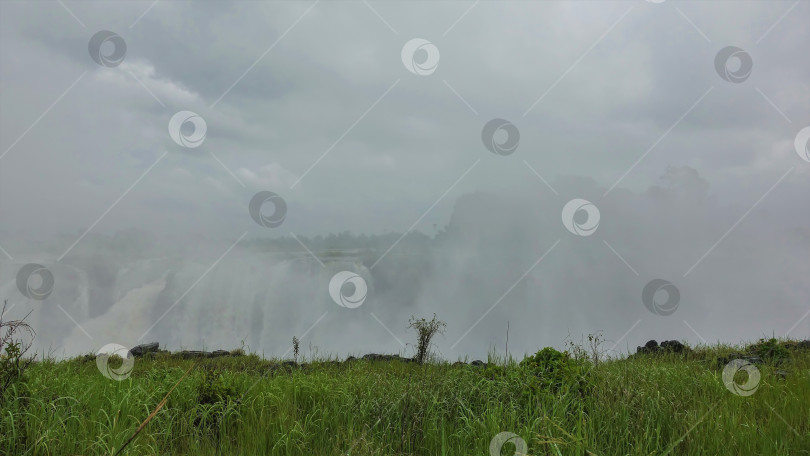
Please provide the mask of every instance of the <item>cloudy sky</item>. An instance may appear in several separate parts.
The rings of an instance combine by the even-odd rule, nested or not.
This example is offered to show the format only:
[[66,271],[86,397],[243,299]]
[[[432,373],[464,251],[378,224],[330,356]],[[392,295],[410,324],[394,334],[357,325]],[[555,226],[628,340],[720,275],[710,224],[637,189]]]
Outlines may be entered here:
[[[428,233],[449,223],[457,200],[478,191],[517,201],[555,197],[546,215],[557,223],[565,201],[585,197],[601,209],[601,218],[617,225],[626,214],[609,210],[623,194],[641,194],[666,185],[704,197],[721,216],[706,218],[661,216],[667,232],[679,233],[678,223],[713,223],[708,226],[689,226],[689,239],[672,240],[668,248],[688,252],[677,267],[679,272],[733,243],[735,233],[766,256],[778,229],[809,229],[810,157],[794,141],[810,123],[809,3],[796,1],[385,1],[91,2],[0,2],[0,257],[11,264],[38,257],[22,241],[59,237],[58,254],[84,242],[84,236],[137,228],[168,236],[199,236],[214,239],[302,234],[403,232],[411,228]],[[277,193],[287,204],[286,218],[279,228],[258,227],[248,214],[249,201],[259,190]],[[804,313],[809,282],[798,278],[799,296],[773,330],[784,331]],[[495,154],[487,149],[481,130],[494,118],[509,126],[493,133],[495,145],[517,141],[514,152]],[[206,125],[186,123],[171,136],[170,119],[181,110],[193,113]],[[634,245],[619,246],[605,237],[624,264]],[[554,244],[552,236],[537,253]]]

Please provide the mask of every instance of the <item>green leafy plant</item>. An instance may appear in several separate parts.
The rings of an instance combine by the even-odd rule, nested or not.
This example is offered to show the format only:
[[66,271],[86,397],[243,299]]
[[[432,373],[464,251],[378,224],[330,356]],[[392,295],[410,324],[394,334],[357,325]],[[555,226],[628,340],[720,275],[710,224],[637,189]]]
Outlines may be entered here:
[[197,399],[199,404],[209,404],[235,402],[239,399],[240,395],[237,390],[231,383],[227,381],[224,375],[221,371],[213,369],[203,370],[203,379],[197,387]]
[[791,353],[784,343],[775,338],[767,339],[763,338],[748,348],[759,357],[763,359],[779,363],[790,358]]
[[25,372],[35,358],[25,356],[31,346],[35,332],[25,321],[28,315],[18,320],[4,320],[8,300],[4,300],[3,308],[0,312],[0,402],[5,395],[5,391],[12,385],[23,380]]
[[529,386],[533,388],[538,388],[555,392],[566,389],[574,388],[583,392],[587,385],[586,376],[591,366],[586,361],[574,358],[566,351],[561,352],[551,347],[546,347],[521,361],[520,366],[528,370],[532,375]]
[[232,382],[233,376],[226,371],[209,367],[203,371],[202,381],[197,386],[197,405],[195,409],[196,415],[192,421],[195,428],[201,431],[210,438],[217,442],[221,439],[227,417],[237,409],[241,403],[241,395]]
[[417,351],[415,359],[419,364],[423,364],[427,359],[429,353],[431,341],[436,334],[443,334],[446,328],[446,323],[442,321],[437,320],[435,313],[432,319],[428,321],[424,318],[417,319],[413,315],[409,321],[409,327],[415,329],[417,333]]

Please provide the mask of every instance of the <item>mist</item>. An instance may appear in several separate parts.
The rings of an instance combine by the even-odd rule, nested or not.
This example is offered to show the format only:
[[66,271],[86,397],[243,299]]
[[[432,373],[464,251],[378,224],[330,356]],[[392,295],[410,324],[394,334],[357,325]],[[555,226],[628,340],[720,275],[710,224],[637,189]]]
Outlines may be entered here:
[[[447,323],[447,332],[436,340],[436,353],[447,359],[483,359],[494,349],[516,357],[601,333],[612,356],[622,356],[650,339],[732,344],[768,336],[810,338],[810,214],[807,203],[810,183],[810,61],[794,57],[806,54],[808,5],[789,2],[558,2],[243,2],[77,3],[2,2],[0,21],[0,299],[8,299],[8,318],[26,317],[36,332],[34,350],[58,358],[93,352],[110,342],[128,346],[155,341],[170,349],[245,349],[269,357],[288,357],[293,335],[301,340],[303,355],[414,354],[408,318],[436,316]],[[344,270],[352,283],[329,284]]]
[[[344,356],[380,351],[413,355],[413,337],[406,325],[410,316],[437,316],[448,323],[448,332],[436,342],[439,354],[450,359],[484,357],[492,349],[504,354],[508,325],[510,354],[521,355],[545,346],[561,347],[568,341],[580,341],[589,334],[603,334],[613,355],[621,355],[650,339],[679,339],[694,343],[733,343],[793,331],[797,337],[810,329],[808,321],[794,327],[810,296],[807,284],[810,230],[771,223],[772,217],[753,217],[709,250],[745,210],[719,205],[709,192],[709,184],[691,168],[670,168],[660,183],[641,193],[621,190],[602,198],[605,189],[585,178],[558,179],[548,188],[541,184],[518,194],[475,192],[456,199],[448,223],[431,236],[416,232],[375,237],[344,234],[297,241],[313,246],[308,252],[289,237],[228,240],[165,238],[143,230],[122,231],[110,236],[90,236],[60,261],[47,266],[54,276],[53,292],[43,301],[27,299],[16,288],[15,275],[20,264],[3,261],[1,293],[10,299],[12,315],[27,314],[37,332],[36,349],[60,357],[90,352],[111,341],[127,346],[156,340],[169,349],[231,349],[242,345],[269,358],[287,355],[293,335],[301,338],[308,354]],[[560,218],[561,208],[573,196],[598,203],[600,221],[594,234],[581,237],[568,231]],[[342,307],[328,295],[331,276],[345,270],[361,275],[369,289],[360,307]],[[652,279],[664,279],[676,286],[680,295],[673,314],[657,314],[643,305],[642,289]],[[43,258],[50,245],[36,244],[36,249],[17,260]]]

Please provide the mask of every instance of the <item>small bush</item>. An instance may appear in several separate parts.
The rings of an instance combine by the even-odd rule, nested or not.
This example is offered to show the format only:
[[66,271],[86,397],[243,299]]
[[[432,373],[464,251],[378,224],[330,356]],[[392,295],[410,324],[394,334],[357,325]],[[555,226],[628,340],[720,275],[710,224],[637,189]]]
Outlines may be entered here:
[[430,322],[424,318],[417,319],[412,316],[409,322],[409,327],[415,329],[418,337],[417,342],[417,353],[415,359],[419,364],[423,364],[427,359],[429,352],[432,338],[438,333],[443,334],[447,323],[437,320],[435,314]]
[[33,361],[33,357],[27,357],[26,353],[30,349],[35,332],[25,321],[25,317],[19,320],[4,320],[7,303],[7,299],[0,311],[0,402],[2,402],[5,393],[11,386],[24,380],[24,373]]
[[526,357],[520,362],[520,366],[528,370],[533,375],[529,387],[556,392],[572,388],[584,392],[588,383],[585,377],[589,370],[590,365],[586,361],[575,359],[567,351],[561,352],[548,346],[539,351],[534,355]]
[[203,404],[210,405],[219,403],[238,402],[240,395],[234,386],[229,382],[225,378],[221,372],[217,370],[205,370],[202,381],[197,387],[197,399],[199,404]]
[[480,370],[482,375],[486,378],[492,380],[504,378],[509,374],[509,369],[505,366],[496,364],[496,363],[491,362],[484,365],[484,367]]
[[778,363],[790,358],[791,353],[784,343],[775,338],[766,339],[764,338],[749,347],[749,350],[762,359]]
[[214,368],[209,368],[204,371],[202,380],[196,389],[197,397],[196,415],[192,421],[193,426],[209,438],[211,438],[214,445],[220,445],[222,436],[234,430],[229,430],[222,425],[227,422],[227,417],[233,413],[241,403],[240,394],[232,383],[233,377],[228,375],[226,371]]

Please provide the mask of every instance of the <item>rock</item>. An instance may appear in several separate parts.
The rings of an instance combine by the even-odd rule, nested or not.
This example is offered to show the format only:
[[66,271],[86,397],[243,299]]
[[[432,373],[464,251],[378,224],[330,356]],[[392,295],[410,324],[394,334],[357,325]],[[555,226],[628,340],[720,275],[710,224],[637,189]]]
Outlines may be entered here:
[[366,354],[361,358],[368,361],[389,361],[401,359],[398,355],[394,355],[376,354],[372,353],[370,354]]
[[657,351],[658,351],[659,347],[657,341],[653,340],[649,340],[643,347],[637,347],[637,352],[635,353],[653,353]]
[[159,342],[153,342],[151,343],[141,344],[136,346],[129,350],[133,356],[138,357],[145,355],[145,354],[159,351]]
[[749,356],[735,352],[723,357],[719,357],[717,360],[717,368],[723,368],[729,363],[735,360],[741,360],[748,363],[753,364],[763,364],[764,361],[760,357]]
[[484,367],[488,364],[480,360],[474,360],[471,364],[472,366],[479,367]]
[[679,341],[675,340],[668,340],[670,341],[665,341],[661,343],[660,347],[661,349],[677,353],[681,353],[685,350],[685,346]]
[[348,356],[350,357],[346,358],[345,362],[348,362],[355,361],[357,358],[353,356]]
[[682,353],[689,350],[687,346],[677,340],[672,340],[662,341],[660,345],[658,344],[656,340],[650,340],[642,347],[637,347],[636,354],[649,354],[672,353]]
[[174,355],[183,359],[202,358],[207,357],[211,354],[205,351],[183,350]]
[[362,357],[363,360],[371,361],[375,361],[384,360],[386,357],[391,355],[386,355],[370,353],[363,356]]
[[361,358],[368,361],[389,361],[412,362],[417,361],[413,358],[403,358],[398,355],[394,355],[378,354],[370,353],[372,354],[366,354]]

